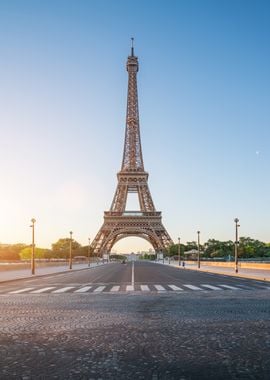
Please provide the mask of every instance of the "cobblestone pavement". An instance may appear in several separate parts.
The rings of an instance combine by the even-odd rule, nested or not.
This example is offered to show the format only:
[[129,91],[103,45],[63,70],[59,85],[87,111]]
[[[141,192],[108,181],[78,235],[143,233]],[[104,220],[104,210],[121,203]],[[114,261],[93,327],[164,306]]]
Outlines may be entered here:
[[173,379],[181,380],[206,379],[249,379],[268,380],[270,376],[270,304],[269,293],[258,290],[239,292],[232,290],[225,292],[200,292],[176,294],[172,292],[163,294],[154,293],[139,295],[135,293],[117,294],[91,294],[86,297],[82,294],[67,293],[51,296],[46,294],[41,297],[29,294],[11,295],[1,295],[0,300],[1,309],[0,320],[0,380],[20,379],[24,380],[35,379],[103,379],[127,380],[132,379],[166,380]]

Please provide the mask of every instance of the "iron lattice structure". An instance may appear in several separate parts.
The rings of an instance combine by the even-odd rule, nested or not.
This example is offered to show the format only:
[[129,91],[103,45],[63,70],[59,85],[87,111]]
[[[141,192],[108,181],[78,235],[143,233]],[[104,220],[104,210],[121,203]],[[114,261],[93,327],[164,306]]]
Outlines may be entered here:
[[[137,85],[137,73],[139,69],[138,59],[134,54],[134,49],[132,45],[131,54],[127,60],[128,82],[128,88],[125,139],[123,157],[121,171],[117,173],[118,182],[117,186],[110,210],[104,212],[104,222],[91,245],[92,249],[95,254],[109,253],[115,243],[125,237],[132,236],[141,237],[149,241],[156,251],[162,251],[172,244],[173,242],[163,225],[161,219],[161,211],[156,211],[148,185],[148,173],[144,171],[140,134]],[[126,211],[126,206],[128,193],[137,193],[139,201],[140,211]]]

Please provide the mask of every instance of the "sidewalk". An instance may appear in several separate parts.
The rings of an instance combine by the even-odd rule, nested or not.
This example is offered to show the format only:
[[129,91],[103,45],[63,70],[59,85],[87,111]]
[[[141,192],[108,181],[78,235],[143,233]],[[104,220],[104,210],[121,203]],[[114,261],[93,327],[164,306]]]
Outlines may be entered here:
[[[0,270],[0,283],[3,282],[21,279],[30,278],[34,278],[47,275],[60,273],[71,272],[80,270],[89,269],[88,263],[79,264],[77,263],[73,263],[73,269],[70,270],[68,265],[53,266],[43,267],[36,267],[35,275],[31,275],[31,268],[27,269],[7,270],[8,271]],[[98,266],[105,265],[101,262],[99,263],[91,263],[90,268]]]
[[[235,273],[234,268],[213,266],[208,266],[202,262],[199,270],[196,263],[189,264],[188,262],[185,262],[185,268],[179,266],[178,261],[172,261],[171,259],[170,263],[166,260],[163,265],[168,265],[176,267],[183,270],[187,269],[188,270],[195,270],[203,272],[215,273],[224,275],[237,277],[254,279],[262,281],[270,281],[270,270],[254,269],[239,268],[238,273]],[[161,260],[158,264],[163,264]],[[182,260],[181,263],[182,265]]]

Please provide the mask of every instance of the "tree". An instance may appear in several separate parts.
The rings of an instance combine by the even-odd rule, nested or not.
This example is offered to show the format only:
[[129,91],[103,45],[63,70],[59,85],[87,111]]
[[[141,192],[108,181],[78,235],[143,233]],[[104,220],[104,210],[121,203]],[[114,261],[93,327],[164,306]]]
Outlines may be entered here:
[[[70,239],[68,238],[60,238],[57,242],[52,244],[52,253],[53,257],[58,258],[64,258],[68,257],[70,248]],[[72,241],[72,249],[73,255],[78,255],[78,252],[81,247],[81,246],[77,241],[73,240]],[[83,250],[85,254],[85,249],[83,249]]]
[[187,251],[189,251],[195,249],[197,250],[198,249],[198,245],[196,241],[192,241],[190,242],[186,242],[185,249]]
[[268,250],[267,244],[264,243],[258,240],[255,240],[249,237],[240,237],[239,242],[239,247],[238,251],[239,257],[245,258],[262,257],[270,255],[270,250]]
[[[52,257],[52,251],[48,249],[40,248],[36,247],[35,250],[35,258],[38,259],[48,259]],[[32,248],[33,247],[29,246],[24,248],[20,251],[20,256],[21,260],[27,260],[31,259],[32,253]]]
[[26,245],[21,243],[19,243],[17,244],[10,245],[2,244],[0,246],[0,260],[20,260],[20,252],[24,247],[25,249]]
[[204,256],[207,257],[227,257],[233,253],[233,245],[234,245],[232,241],[220,241],[213,239],[209,239],[204,245]]
[[[178,244],[174,244],[169,247],[169,255],[170,257],[174,256],[178,256]],[[180,243],[180,250],[181,256],[183,256],[186,248],[185,245]]]

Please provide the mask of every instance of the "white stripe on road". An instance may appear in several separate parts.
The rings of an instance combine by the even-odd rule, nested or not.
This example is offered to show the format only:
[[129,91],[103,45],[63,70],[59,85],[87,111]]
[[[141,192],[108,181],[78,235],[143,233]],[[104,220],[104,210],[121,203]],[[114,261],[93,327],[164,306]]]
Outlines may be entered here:
[[218,285],[232,290],[242,290],[242,289],[232,286],[221,284]]
[[216,286],[205,284],[201,284],[199,285],[207,288],[208,288],[212,290],[223,290],[223,289]]
[[102,292],[105,288],[107,286],[101,286],[97,287],[94,291],[95,292]]
[[109,290],[112,292],[118,292],[120,288],[120,286],[114,286]]
[[179,287],[174,285],[169,285],[167,286],[171,288],[171,289],[175,291],[180,290],[180,291],[184,290]]
[[9,292],[9,294],[17,294],[29,291],[35,288],[24,288],[22,289],[21,289],[14,291]]
[[150,291],[150,288],[146,285],[142,285],[140,286],[142,291]]
[[90,288],[91,290],[92,286],[86,286],[84,287],[83,287],[75,291],[74,293],[82,293],[87,292]]
[[159,291],[165,291],[166,290],[163,286],[159,285],[154,285],[155,288]]
[[35,294],[37,294],[45,292],[52,289],[55,289],[55,286],[51,287],[47,287],[43,288],[30,292],[30,293]]
[[183,285],[183,286],[188,288],[192,290],[204,290],[196,286],[190,285]]
[[73,286],[68,286],[70,287],[66,287],[58,289],[52,292],[53,293],[63,293],[68,291],[69,290],[73,289],[75,287]]
[[[14,290],[7,293],[10,294],[19,294],[23,293],[38,294],[47,292],[56,294],[59,293],[64,293],[75,288],[75,286],[70,286],[56,289],[56,285],[51,287],[47,287],[34,290],[34,287],[20,288],[22,289]],[[238,285],[238,287],[230,285],[222,284],[218,284],[218,286],[207,284],[199,284],[199,286],[195,286],[190,284],[186,284],[181,286],[194,291],[197,290],[205,290],[202,288],[206,288],[212,290],[222,290],[226,289],[233,290],[244,290],[245,286]],[[84,293],[89,292],[90,288],[95,293],[103,292],[106,286],[99,286],[95,289],[93,289],[93,286],[85,286],[72,291],[75,293]],[[184,289],[172,284],[166,284],[167,287],[174,291],[183,291]],[[167,290],[164,285],[153,285],[155,289],[160,292],[163,292]],[[149,285],[140,285],[139,287],[142,292],[151,292]],[[115,286],[111,286],[110,292],[120,292],[120,284]],[[133,283],[132,285],[126,285],[126,291],[128,292],[135,291],[135,287]],[[270,286],[265,286],[260,288],[270,290]]]
[[131,284],[134,288],[134,261],[132,261],[132,273]]

